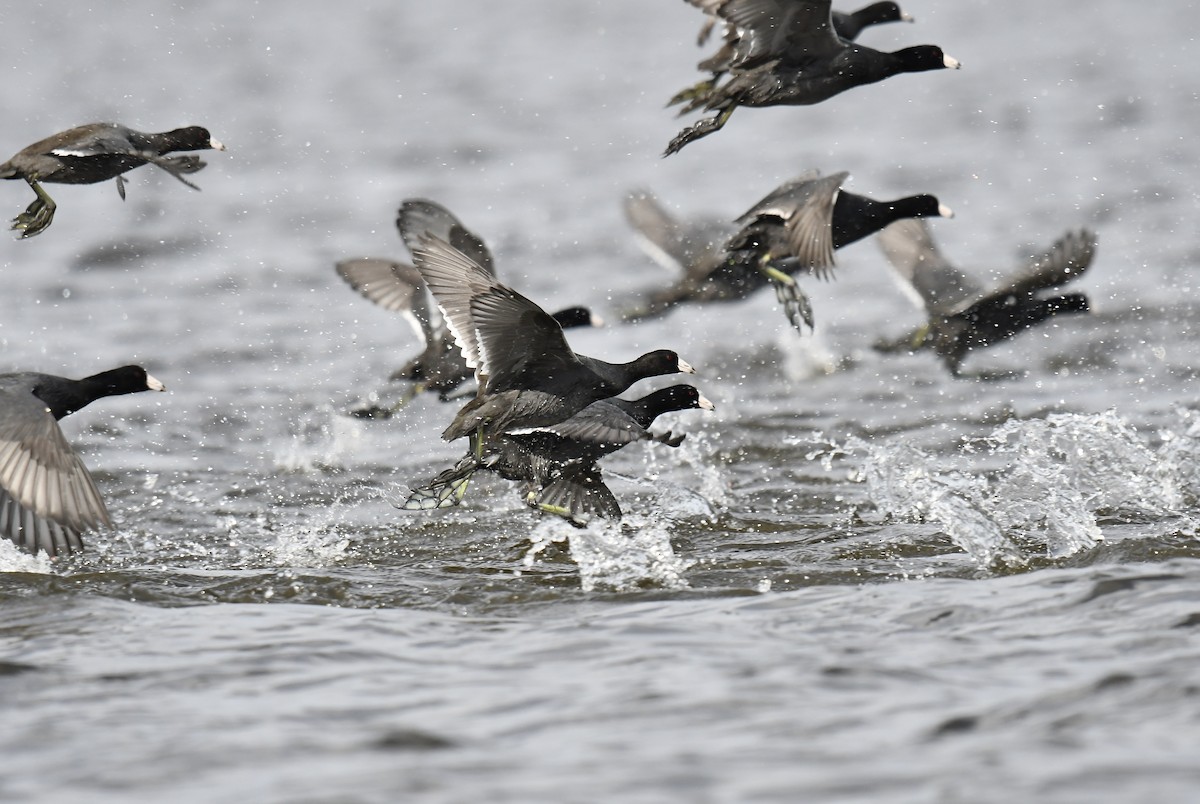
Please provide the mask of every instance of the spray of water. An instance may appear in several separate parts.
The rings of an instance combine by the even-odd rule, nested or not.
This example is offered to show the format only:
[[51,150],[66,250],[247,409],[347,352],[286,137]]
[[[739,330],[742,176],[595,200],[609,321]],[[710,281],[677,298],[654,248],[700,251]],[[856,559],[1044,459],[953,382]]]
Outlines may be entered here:
[[[1194,413],[1180,414],[1185,426],[1181,432],[1163,433],[1163,445],[1156,451],[1121,417],[1112,411],[1096,414],[1058,414],[1039,419],[1009,421],[955,455],[933,455],[906,442],[869,443],[855,437],[809,456],[830,467],[838,455],[860,455],[864,459],[851,478],[865,484],[870,501],[887,517],[934,522],[979,565],[1021,565],[1034,553],[1059,558],[1092,548],[1104,538],[1097,516],[1124,512],[1191,520],[1186,508],[1196,501],[1200,478],[1200,421]],[[978,468],[984,459],[992,469]]]
[[688,586],[683,574],[693,563],[676,555],[670,543],[670,533],[665,524],[630,515],[619,523],[595,520],[583,528],[575,528],[563,522],[547,518],[536,526],[530,536],[532,543],[524,558],[525,566],[532,566],[538,559],[538,555],[552,544],[566,542],[572,558],[579,568],[581,586],[584,591],[603,589],[623,591],[650,586],[671,589],[682,589]]

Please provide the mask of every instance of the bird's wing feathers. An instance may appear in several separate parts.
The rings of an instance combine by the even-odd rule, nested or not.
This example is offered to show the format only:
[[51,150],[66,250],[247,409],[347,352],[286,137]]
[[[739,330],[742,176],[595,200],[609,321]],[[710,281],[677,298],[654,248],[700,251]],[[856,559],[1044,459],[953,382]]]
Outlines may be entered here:
[[678,220],[648,191],[632,191],[625,199],[623,208],[627,219],[637,235],[643,250],[662,266],[673,272],[683,271],[686,257],[683,253]]
[[1014,274],[1004,285],[1012,293],[1030,292],[1064,284],[1076,278],[1085,272],[1093,260],[1098,241],[1096,234],[1086,229],[1066,233],[1047,251],[1031,260]]
[[80,546],[77,532],[112,526],[107,509],[86,467],[70,446],[45,404],[30,394],[0,390],[0,408],[19,414],[5,417],[0,425],[0,532],[29,548],[32,541],[52,555],[56,554],[56,531],[59,538],[67,538],[67,549]]
[[794,205],[794,196],[799,191],[803,191],[805,187],[818,179],[820,175],[818,170],[813,169],[805,172],[779,186],[758,202],[745,213],[734,221],[739,225],[744,225],[753,221],[760,216],[771,215],[778,217],[785,218],[790,215]]
[[542,429],[573,440],[592,443],[615,444],[626,444],[651,438],[651,434],[627,413],[605,399],[594,403],[565,421],[546,427]]
[[765,59],[776,58],[785,53],[792,59],[800,59],[832,51],[842,46],[832,27],[831,16],[831,0],[728,0],[716,10],[719,15],[737,28],[741,34],[735,66],[753,64]]
[[790,199],[792,211],[785,225],[790,256],[799,261],[800,265],[820,275],[834,265],[833,229],[832,220],[833,206],[842,185],[849,175],[846,171],[796,185]]
[[405,317],[424,344],[432,341],[432,322],[425,291],[425,284],[419,272],[412,265],[379,258],[357,258],[340,261],[336,265],[337,274],[362,296],[389,311],[398,313]]
[[983,295],[984,289],[981,285],[949,262],[936,246],[927,223],[923,219],[905,218],[892,223],[878,234],[878,242],[885,256],[909,293],[914,296],[914,302],[932,314],[949,313],[967,303],[972,303]]
[[481,371],[487,378],[487,391],[492,393],[536,385],[541,379],[550,379],[567,369],[574,356],[557,321],[533,302],[510,288],[499,286],[472,299],[470,310],[480,354]]
[[436,236],[464,254],[488,274],[495,274],[493,257],[483,240],[462,224],[460,220],[441,204],[424,199],[413,199],[403,202],[397,217],[397,226],[410,251],[421,234],[430,234]]

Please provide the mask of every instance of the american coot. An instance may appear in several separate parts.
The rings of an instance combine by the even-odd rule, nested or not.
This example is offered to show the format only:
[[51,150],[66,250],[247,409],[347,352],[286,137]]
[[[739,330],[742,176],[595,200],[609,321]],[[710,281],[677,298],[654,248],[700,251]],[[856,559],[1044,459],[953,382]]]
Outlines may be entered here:
[[472,474],[481,469],[491,471],[506,479],[524,483],[523,498],[531,507],[560,515],[579,525],[594,517],[616,519],[622,515],[618,502],[604,483],[596,461],[636,441],[651,440],[675,447],[685,438],[670,432],[655,434],[648,429],[662,413],[692,409],[713,410],[713,405],[691,385],[675,385],[634,400],[615,398],[597,401],[566,421],[535,432],[496,436],[480,449],[476,445],[454,467],[438,475],[425,486],[414,489],[402,507],[409,510],[430,510],[459,504]]
[[[424,281],[416,268],[408,264],[380,258],[358,258],[339,262],[336,266],[337,274],[360,294],[384,308],[402,315],[411,326],[425,348],[391,375],[388,379],[413,383],[409,393],[395,406],[386,408],[373,405],[351,411],[354,415],[364,418],[388,418],[407,403],[412,397],[425,391],[436,392],[443,401],[460,395],[462,385],[472,376],[442,319],[429,304]],[[439,230],[446,239],[453,237],[461,249],[486,270],[494,274],[493,258],[483,241],[464,226],[445,208],[431,201],[417,200],[404,203],[420,210],[426,225],[432,225],[432,219],[440,219]],[[556,312],[552,315],[564,329],[583,326],[599,326],[603,322],[586,307],[574,306]]]
[[561,326],[535,303],[505,285],[452,244],[421,227],[419,214],[410,217],[402,208],[400,226],[415,262],[479,385],[477,396],[463,407],[442,437],[451,441],[482,428],[496,434],[516,429],[545,426],[562,422],[595,401],[620,394],[640,378],[694,370],[673,351],[659,350],[645,354],[630,363],[614,364],[574,353],[566,342]]
[[0,374],[0,533],[34,555],[41,549],[51,557],[83,549],[81,532],[111,526],[108,512],[84,464],[72,450],[56,421],[100,398],[149,390],[164,391],[164,385],[139,366],[125,366],[78,380],[31,372]]
[[116,177],[120,198],[125,198],[123,173],[144,164],[155,164],[192,189],[200,189],[183,177],[203,168],[206,164],[194,155],[166,156],[169,152],[213,149],[224,150],[224,146],[202,127],[192,126],[161,133],[143,133],[115,123],[92,123],[60,132],[26,147],[0,166],[0,179],[25,179],[38,196],[13,222],[12,229],[21,231],[21,238],[32,237],[47,228],[53,220],[56,204],[41,186],[42,182],[77,184],[99,183]]
[[767,284],[773,284],[792,326],[813,325],[812,308],[793,277],[809,272],[821,278],[829,277],[834,266],[834,251],[877,231],[893,221],[907,217],[954,216],[952,211],[931,194],[909,196],[890,201],[879,201],[841,189],[850,173],[842,172],[823,177],[811,170],[779,186],[734,222],[738,228],[722,245],[723,258],[703,265],[694,264],[675,284],[650,294],[633,317],[658,314],[681,302],[711,302],[744,298]]
[[969,352],[1001,342],[1058,314],[1088,312],[1088,297],[1080,292],[1054,296],[1039,295],[1041,291],[1062,285],[1082,275],[1092,263],[1097,245],[1097,235],[1085,229],[1068,232],[1047,251],[1023,264],[995,288],[987,289],[947,261],[936,246],[926,224],[919,220],[902,220],[892,224],[879,233],[879,243],[900,280],[925,310],[928,322],[916,332],[890,343],[876,344],[880,351],[915,350],[928,347],[938,354],[953,375],[958,376],[961,363]]
[[880,81],[898,74],[959,67],[959,62],[934,45],[915,46],[888,53],[852,43],[838,36],[833,26],[830,0],[729,0],[691,0],[695,6],[715,6],[710,10],[736,29],[738,41],[732,60],[724,67],[730,74],[725,84],[695,87],[676,96],[676,100],[688,100],[681,114],[702,108],[715,114],[683,130],[669,144],[664,155],[673,154],[691,142],[721,129],[737,106],[809,105],[819,103],[851,88]]
[[[723,26],[723,46],[717,53],[701,62],[697,69],[712,72],[711,78],[677,94],[667,105],[671,106],[689,100],[712,89],[721,76],[735,64],[744,67],[748,66],[749,56],[743,43],[741,29],[727,21]],[[832,25],[837,36],[848,41],[854,41],[865,28],[875,25],[896,22],[912,22],[913,18],[901,10],[897,3],[887,1],[874,3],[850,13],[832,11]],[[709,16],[698,37],[698,44],[705,44],[713,26],[719,19],[716,10],[725,0],[689,0],[693,4],[704,10]]]

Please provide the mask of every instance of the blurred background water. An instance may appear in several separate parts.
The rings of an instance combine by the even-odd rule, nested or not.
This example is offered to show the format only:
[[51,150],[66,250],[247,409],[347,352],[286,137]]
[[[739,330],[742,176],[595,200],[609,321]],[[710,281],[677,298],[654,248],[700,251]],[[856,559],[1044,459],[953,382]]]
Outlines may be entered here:
[[[49,187],[59,206],[54,226],[36,239],[0,242],[0,366],[76,376],[139,361],[171,391],[104,400],[62,423],[106,495],[118,529],[88,537],[88,553],[52,564],[0,544],[0,798],[6,801],[938,801],[1195,801],[1200,785],[1194,747],[1200,737],[1197,358],[1197,139],[1196,4],[906,2],[917,24],[875,27],[860,41],[884,49],[935,42],[964,63],[962,71],[901,76],[809,108],[740,109],[722,131],[665,160],[659,154],[684,121],[662,109],[667,97],[696,80],[698,12],[683,2],[550,2],[168,3],[139,0],[104,7],[39,1],[0,7],[7,152],[73,125],[110,118],[147,131],[205,124],[230,150],[206,154],[197,194],[149,167],[132,172],[125,204],[110,185]],[[846,189],[879,198],[933,191],[958,214],[933,226],[948,257],[972,271],[1003,271],[1079,225],[1099,232],[1099,258],[1080,283],[1094,309],[967,359],[967,372],[1013,373],[1006,380],[951,379],[931,355],[879,356],[869,346],[919,322],[869,240],[840,251],[836,281],[807,283],[819,325],[810,337],[789,330],[769,291],[739,304],[681,309],[663,319],[571,335],[578,351],[619,361],[658,346],[678,349],[718,411],[663,417],[690,437],[679,450],[629,448],[606,463],[627,520],[580,530],[531,515],[504,481],[479,479],[459,510],[408,515],[392,503],[461,453],[438,437],[455,407],[421,398],[390,422],[344,415],[366,399],[397,394],[383,379],[418,347],[402,321],[355,296],[332,272],[336,259],[406,255],[392,224],[400,201],[417,195],[443,202],[492,245],[503,277],[549,308],[585,302],[609,318],[638,291],[669,280],[636,247],[619,205],[630,188],[649,187],[680,214],[736,217],[777,184],[809,168],[853,171]],[[23,182],[0,186],[9,218],[32,200]]]

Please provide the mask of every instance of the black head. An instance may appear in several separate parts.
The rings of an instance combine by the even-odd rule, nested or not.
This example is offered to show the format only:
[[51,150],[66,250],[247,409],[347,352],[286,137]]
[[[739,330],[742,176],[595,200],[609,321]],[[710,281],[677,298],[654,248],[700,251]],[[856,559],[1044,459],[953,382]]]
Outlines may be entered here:
[[133,393],[150,390],[165,391],[165,386],[139,366],[125,366],[78,380],[42,375],[39,383],[32,392],[46,404],[55,418],[60,419],[103,397]]
[[904,218],[914,218],[939,217],[954,218],[954,213],[949,207],[941,203],[937,197],[931,194],[919,194],[899,199],[889,204],[889,210],[893,213],[892,221]]
[[638,400],[639,405],[655,417],[664,413],[692,409],[714,410],[715,406],[693,386],[685,384],[679,384],[655,391]]
[[165,386],[140,366],[129,365],[90,376],[81,381],[101,392],[97,397],[119,395],[151,390],[158,391],[166,391]]
[[560,325],[564,329],[588,326],[598,327],[603,325],[603,321],[588,308],[583,306],[574,306],[556,312],[551,315]]
[[173,150],[204,150],[208,149],[225,150],[225,146],[213,137],[207,129],[199,126],[190,126],[169,131],[163,135],[171,144]]
[[634,363],[634,367],[639,377],[646,377],[677,373],[695,373],[694,369],[687,363],[680,358],[676,352],[669,350],[658,350],[641,355]]
[[962,65],[955,59],[945,54],[940,47],[932,45],[923,45],[906,48],[896,51],[892,54],[898,61],[901,66],[901,72],[916,72],[940,69],[959,69]]
[[910,16],[904,13],[896,2],[884,1],[886,2],[877,2],[857,10],[851,16],[862,26],[912,20]]

